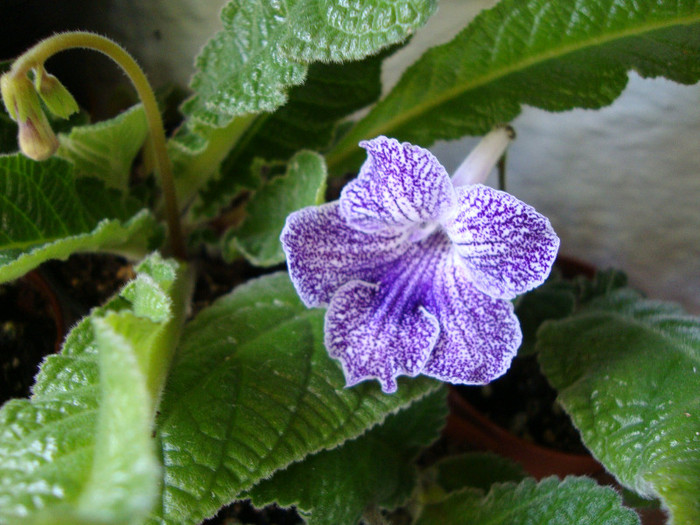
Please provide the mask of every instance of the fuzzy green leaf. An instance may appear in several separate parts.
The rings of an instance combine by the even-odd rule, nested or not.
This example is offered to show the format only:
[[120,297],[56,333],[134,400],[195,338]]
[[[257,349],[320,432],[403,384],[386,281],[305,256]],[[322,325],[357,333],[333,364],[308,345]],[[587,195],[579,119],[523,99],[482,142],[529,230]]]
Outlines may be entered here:
[[76,175],[94,177],[103,181],[106,187],[127,192],[132,162],[146,139],[148,132],[147,122],[142,106],[138,105],[112,119],[94,124],[71,128],[70,134],[59,134],[60,147],[57,156],[74,162]]
[[9,401],[0,411],[0,522],[45,523],[137,523],[145,518],[157,498],[160,468],[151,436],[157,400],[168,359],[163,356],[172,353],[182,321],[189,285],[180,266],[154,255],[137,268],[137,277],[105,306],[94,310],[70,332],[60,354],[48,357],[42,365],[30,399]]
[[532,523],[555,525],[588,525],[593,522],[609,525],[630,525],[639,524],[639,519],[633,511],[622,506],[621,497],[611,488],[599,486],[593,479],[578,477],[567,477],[563,481],[551,476],[537,483],[534,479],[528,478],[517,484],[513,483],[495,484],[485,497],[479,491],[471,489],[453,493],[440,502],[425,506],[415,525],[443,525],[449,523],[501,524],[506,525]]
[[339,365],[328,357],[323,342],[323,310],[305,308],[298,298],[286,274],[274,274],[247,283],[201,312],[185,329],[162,403],[158,436],[165,468],[164,485],[161,506],[153,518],[155,522],[198,523],[276,471],[319,451],[337,446],[384,420],[386,416],[410,404],[436,388],[439,384],[426,378],[402,380],[397,394],[386,396],[374,382],[347,388]]
[[468,134],[482,135],[498,123],[510,121],[518,115],[523,103],[556,112],[577,107],[598,108],[609,104],[619,96],[627,82],[627,71],[633,69],[644,77],[662,76],[688,85],[700,79],[700,1],[612,0],[557,1],[553,0],[504,0],[492,9],[481,14],[449,43],[432,49],[407,70],[393,90],[337,144],[327,159],[330,172],[334,174],[358,167],[365,154],[356,146],[360,140],[384,134],[427,147],[437,139],[454,139]]
[[[241,140],[243,136],[255,120],[255,114],[233,119],[227,126],[202,128],[196,131],[184,126],[168,141],[168,153],[172,163],[176,192],[181,210],[189,209],[189,217],[184,217],[192,224],[204,219],[214,217],[230,200],[234,196],[245,189],[255,189],[258,182],[248,177],[249,171],[237,173],[235,179],[227,179],[222,188],[218,187],[221,176],[220,166],[234,145]],[[206,196],[201,199],[202,203],[197,199],[199,192],[208,185],[214,189]]]
[[436,483],[447,492],[452,492],[468,487],[479,489],[487,493],[493,483],[510,481],[518,482],[526,477],[525,471],[519,464],[501,456],[491,453],[480,453],[474,452],[443,458],[432,467]]
[[686,314],[675,305],[641,299],[639,295],[625,288],[591,303],[577,315],[543,326],[538,335],[541,368],[559,393],[559,400],[580,431],[584,443],[622,484],[646,497],[659,496],[677,523],[700,523],[700,393],[700,319]]
[[[415,487],[417,479],[416,467],[412,461],[421,449],[437,439],[447,414],[444,389],[440,389],[396,414],[387,417],[384,423],[356,439],[345,443],[336,449],[320,452],[275,474],[271,479],[263,481],[244,496],[251,498],[254,504],[260,506],[274,502],[286,507],[294,504],[304,516],[309,525],[340,524],[354,525],[359,521],[365,508],[370,505],[393,508],[403,503],[411,494]],[[297,480],[305,480],[302,485]]]
[[424,23],[435,8],[435,0],[365,0],[349,3],[340,3],[330,0],[290,0],[283,2],[264,2],[260,0],[233,0],[224,7],[221,16],[225,29],[216,34],[204,48],[197,60],[198,71],[191,82],[196,95],[184,104],[183,110],[194,119],[208,125],[221,126],[227,124],[233,116],[273,110],[287,102],[286,90],[304,80],[309,62],[315,61],[336,62],[360,59],[394,43],[404,40],[418,27]]
[[77,185],[72,164],[56,158],[40,163],[28,159],[21,154],[0,156],[0,222],[3,226],[0,232],[0,282],[9,281],[22,275],[48,259],[64,259],[73,253],[81,251],[109,251],[135,257],[143,256],[150,247],[154,234],[159,228],[152,214],[115,190],[106,189],[98,179],[82,178]]
[[279,239],[287,217],[292,212],[306,206],[320,204],[323,200],[326,184],[326,169],[323,157],[313,152],[300,152],[291,159],[284,175],[271,179],[256,192],[246,207],[247,215],[240,227],[230,230],[223,238],[223,258],[230,261],[239,253],[243,254],[249,262],[258,266],[271,266],[282,262],[286,259]]
[[[393,46],[387,50],[359,61],[341,64],[313,63],[309,68],[307,78],[303,84],[290,89],[288,102],[276,112],[258,115],[242,135],[235,146],[222,163],[220,177],[210,182],[199,194],[199,201],[196,205],[196,215],[213,216],[232,199],[245,183],[243,175],[248,174],[254,157],[270,160],[286,161],[300,149],[321,150],[329,148],[338,121],[375,101],[381,93],[381,65],[386,56],[394,52],[398,46]],[[201,183],[202,172],[201,168],[197,174]],[[219,134],[212,130],[211,135],[215,137]]]
[[525,356],[535,351],[537,329],[546,321],[565,318],[584,306],[593,299],[610,293],[614,290],[626,285],[627,279],[625,274],[617,270],[608,270],[596,273],[592,280],[580,275],[573,279],[564,279],[555,266],[555,270],[543,285],[519,297],[515,305],[515,312],[520,322],[523,333],[523,342],[518,351],[518,356]]

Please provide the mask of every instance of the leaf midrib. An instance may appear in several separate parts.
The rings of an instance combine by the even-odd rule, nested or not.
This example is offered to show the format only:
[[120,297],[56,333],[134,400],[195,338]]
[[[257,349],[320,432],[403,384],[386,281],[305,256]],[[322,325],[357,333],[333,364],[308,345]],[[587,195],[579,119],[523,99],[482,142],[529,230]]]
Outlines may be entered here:
[[[579,51],[626,38],[643,35],[652,32],[677,26],[691,25],[700,22],[700,12],[692,15],[639,26],[635,25],[624,30],[615,31],[594,37],[587,38],[575,43],[558,47],[547,52],[543,52],[494,70],[486,74],[459,84],[453,88],[442,91],[442,95],[432,98],[428,101],[414,105],[410,110],[403,112],[395,117],[385,121],[377,127],[369,128],[370,133],[362,135],[373,136],[387,134],[389,130],[396,128],[415,117],[439,106],[460,95],[487,85],[496,80],[527,69],[535,65]],[[349,156],[355,146],[356,139],[354,136],[357,129],[361,129],[364,120],[360,120],[339,144],[344,146],[336,153],[331,152],[326,158],[330,171]],[[427,53],[452,45],[452,42],[432,48]],[[391,92],[388,97],[380,101],[375,108],[382,107],[391,96]],[[372,112],[365,118],[371,118]]]

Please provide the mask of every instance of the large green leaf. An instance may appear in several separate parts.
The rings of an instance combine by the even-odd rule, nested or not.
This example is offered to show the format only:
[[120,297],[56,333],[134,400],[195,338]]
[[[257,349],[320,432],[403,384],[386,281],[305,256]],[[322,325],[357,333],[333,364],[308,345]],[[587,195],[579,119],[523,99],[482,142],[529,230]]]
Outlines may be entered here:
[[243,254],[251,263],[260,266],[271,266],[282,262],[286,259],[279,239],[287,217],[290,213],[303,207],[318,204],[323,201],[326,184],[326,169],[323,157],[313,152],[301,151],[290,160],[285,174],[271,179],[256,192],[246,207],[247,216],[239,227],[229,230],[223,239],[223,257],[230,261],[239,253]]
[[328,357],[323,342],[323,310],[305,308],[298,298],[286,274],[275,274],[247,283],[204,310],[186,327],[163,399],[158,435],[165,469],[162,502],[154,520],[177,523],[197,523],[276,471],[321,450],[331,448],[358,435],[437,387],[438,383],[424,378],[401,381],[398,394],[384,395],[375,381],[347,388],[339,365]]
[[451,42],[430,50],[406,72],[390,94],[350,131],[328,156],[329,171],[333,174],[358,166],[364,156],[356,144],[361,140],[383,134],[426,146],[438,139],[453,139],[467,134],[481,135],[497,123],[510,121],[519,114],[522,103],[556,112],[577,107],[598,108],[609,104],[621,93],[627,82],[627,71],[633,69],[644,77],[663,76],[678,82],[693,83],[700,79],[700,1],[606,0],[563,1],[557,0],[504,0],[492,9],[481,14]]
[[151,434],[155,415],[155,408],[163,383],[164,373],[181,327],[189,286],[186,271],[177,264],[154,255],[137,268],[138,276],[104,307],[96,309],[70,332],[60,354],[50,357],[43,363],[30,399],[9,401],[0,411],[0,522],[54,523],[135,523],[145,518],[157,498],[160,468]]
[[622,484],[647,497],[659,496],[670,511],[676,523],[700,523],[700,363],[700,319],[687,315],[677,306],[643,299],[629,289],[622,289],[595,301],[575,316],[547,324],[539,332],[537,346],[543,371],[559,393],[559,400],[580,431],[585,444],[592,452]]
[[148,129],[145,114],[141,105],[138,105],[112,119],[94,124],[73,127],[69,134],[59,134],[60,147],[56,155],[74,163],[76,175],[94,177],[103,181],[105,186],[127,192],[132,162],[143,145],[148,133]]
[[435,8],[435,0],[364,0],[348,3],[341,3],[330,0],[289,0],[285,2],[270,2],[259,0],[232,0],[224,7],[221,17],[225,28],[207,43],[196,62],[198,70],[191,83],[196,95],[182,106],[185,112],[198,121],[217,126],[225,125],[234,116],[273,110],[285,103],[287,88],[302,83],[309,63],[315,61],[337,62],[360,59],[394,43],[404,40],[418,27],[424,23]]
[[438,503],[427,505],[415,525],[442,525],[450,523],[499,524],[507,525],[531,523],[554,525],[588,525],[592,523],[611,525],[631,525],[640,523],[635,512],[622,506],[620,497],[612,488],[598,486],[594,480],[588,478],[568,477],[562,481],[552,476],[537,483],[534,479],[528,478],[517,484],[513,483],[495,484],[484,498],[480,491],[469,489],[454,493]]
[[437,438],[447,416],[446,394],[443,388],[398,413],[387,417],[384,423],[356,439],[345,443],[336,449],[320,452],[275,474],[271,479],[264,481],[244,496],[251,498],[254,504],[261,505],[275,502],[283,506],[295,505],[310,525],[316,524],[353,525],[357,523],[368,506],[380,506],[392,509],[404,502],[411,494],[417,482],[417,471],[413,461],[418,452]]
[[17,278],[50,258],[64,259],[73,253],[81,251],[110,251],[136,257],[142,256],[148,251],[154,234],[159,228],[152,214],[115,190],[107,189],[98,179],[82,178],[77,184],[71,163],[55,158],[39,163],[18,154],[0,157],[0,276],[0,282]]

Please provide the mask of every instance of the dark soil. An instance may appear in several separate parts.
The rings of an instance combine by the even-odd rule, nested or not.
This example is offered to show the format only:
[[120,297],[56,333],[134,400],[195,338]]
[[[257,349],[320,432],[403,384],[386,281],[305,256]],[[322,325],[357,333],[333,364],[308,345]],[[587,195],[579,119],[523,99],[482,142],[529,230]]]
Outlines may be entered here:
[[541,372],[535,354],[523,357],[516,357],[507,373],[500,378],[485,386],[457,386],[458,391],[476,408],[499,426],[526,440],[562,451],[574,453],[588,453],[581,441],[578,432],[556,399],[556,392],[549,384]]
[[28,396],[40,363],[44,356],[55,351],[56,326],[48,300],[26,278],[0,286],[0,401],[3,402],[11,398]]
[[11,398],[28,397],[40,364],[45,356],[55,352],[59,349],[66,332],[93,307],[101,304],[134,275],[130,266],[121,256],[91,255],[73,255],[66,261],[51,261],[22,278],[0,286],[0,370],[2,377],[0,384],[0,405]]
[[240,524],[253,525],[295,525],[305,523],[293,508],[286,509],[278,507],[277,505],[270,505],[261,509],[256,509],[250,504],[248,500],[243,501],[238,501],[220,509],[216,516],[208,520],[205,520],[202,525],[236,525]]

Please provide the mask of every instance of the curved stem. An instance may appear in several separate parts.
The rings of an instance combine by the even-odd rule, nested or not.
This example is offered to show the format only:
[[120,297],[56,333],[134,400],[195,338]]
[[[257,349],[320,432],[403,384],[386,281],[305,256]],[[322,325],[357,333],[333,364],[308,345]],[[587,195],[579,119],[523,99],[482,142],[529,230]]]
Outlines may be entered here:
[[101,52],[119,65],[130,79],[143,105],[155,155],[156,170],[159,174],[164,198],[171,245],[174,255],[181,259],[185,258],[186,252],[181,228],[176,195],[170,160],[167,154],[165,133],[162,120],[153,91],[144,73],[133,58],[119,45],[106,37],[86,32],[69,32],[52,36],[40,42],[17,59],[10,70],[13,75],[23,75],[33,68],[42,66],[46,60],[58,52],[73,48],[85,48]]

